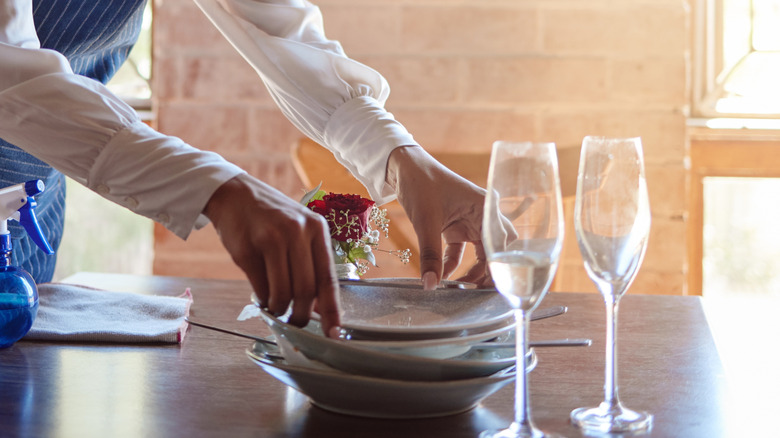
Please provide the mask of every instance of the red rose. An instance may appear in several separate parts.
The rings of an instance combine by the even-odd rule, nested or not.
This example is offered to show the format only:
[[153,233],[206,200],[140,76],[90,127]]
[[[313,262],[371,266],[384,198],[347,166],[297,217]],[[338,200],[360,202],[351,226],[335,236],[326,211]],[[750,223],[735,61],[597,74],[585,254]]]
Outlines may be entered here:
[[316,200],[311,202],[306,206],[325,217],[328,222],[332,238],[342,242],[349,239],[358,240],[367,232],[370,213],[375,202],[357,195],[351,194],[339,194],[329,193],[320,200]]

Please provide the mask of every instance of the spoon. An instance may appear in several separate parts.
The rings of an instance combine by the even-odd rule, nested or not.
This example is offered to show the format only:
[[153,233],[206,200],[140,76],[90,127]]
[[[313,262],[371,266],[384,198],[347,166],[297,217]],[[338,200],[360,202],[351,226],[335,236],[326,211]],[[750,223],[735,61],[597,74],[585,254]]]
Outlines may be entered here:
[[534,310],[531,314],[530,320],[533,321],[552,317],[566,313],[568,309],[566,306],[555,306],[547,308],[539,309]]
[[[193,321],[188,316],[184,319],[192,325],[232,335],[254,340],[269,345],[277,346],[276,342],[265,338],[244,333],[226,329]],[[530,342],[530,347],[547,347],[570,346],[587,346],[591,345],[591,339],[559,339],[557,340],[535,341]],[[481,343],[473,347],[482,349],[489,348],[515,348],[515,343]]]

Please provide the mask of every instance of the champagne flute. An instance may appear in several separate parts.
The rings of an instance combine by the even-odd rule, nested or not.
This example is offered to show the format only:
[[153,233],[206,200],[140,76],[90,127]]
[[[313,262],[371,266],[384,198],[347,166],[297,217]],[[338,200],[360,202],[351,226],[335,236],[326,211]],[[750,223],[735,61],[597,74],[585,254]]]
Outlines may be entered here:
[[608,138],[587,136],[583,141],[578,175],[575,205],[575,232],[586,270],[605,300],[607,317],[606,326],[606,355],[604,399],[597,408],[578,408],[571,413],[571,422],[585,431],[596,432],[635,432],[650,428],[652,424],[652,415],[645,412],[636,412],[622,406],[618,396],[617,371],[617,339],[616,332],[619,301],[633,281],[644,256],[650,229],[651,217],[644,170],[642,146],[640,138]]
[[507,429],[483,432],[480,437],[548,437],[531,422],[527,376],[524,370],[524,358],[528,349],[528,317],[541,301],[551,285],[559,260],[564,230],[561,195],[556,151],[554,143],[517,143],[498,141],[493,144],[488,177],[488,185],[483,218],[483,241],[491,273],[497,289],[515,310],[516,328],[516,381],[514,422]]

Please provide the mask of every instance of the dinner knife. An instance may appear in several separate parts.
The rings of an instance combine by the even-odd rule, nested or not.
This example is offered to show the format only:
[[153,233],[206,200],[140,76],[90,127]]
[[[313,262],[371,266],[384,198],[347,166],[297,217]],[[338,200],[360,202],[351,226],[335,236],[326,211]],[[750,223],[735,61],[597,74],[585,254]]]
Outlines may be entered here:
[[[184,319],[192,325],[224,333],[253,340],[270,345],[277,345],[276,342],[266,338],[235,331],[193,321],[188,317]],[[529,342],[531,347],[549,347],[572,346],[588,346],[592,343],[590,339],[559,339],[557,340],[533,341]],[[516,345],[513,343],[499,343],[485,342],[474,345],[477,348],[512,348]]]

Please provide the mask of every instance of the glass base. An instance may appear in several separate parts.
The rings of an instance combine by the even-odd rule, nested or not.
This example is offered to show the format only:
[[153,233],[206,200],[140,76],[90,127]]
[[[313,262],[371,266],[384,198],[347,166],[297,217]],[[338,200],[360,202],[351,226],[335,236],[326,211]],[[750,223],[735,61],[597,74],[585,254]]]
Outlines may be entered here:
[[580,427],[584,431],[607,433],[617,432],[622,433],[639,432],[649,430],[652,426],[652,422],[653,416],[646,412],[636,412],[621,406],[613,407],[606,403],[602,403],[599,407],[593,408],[580,408],[572,411],[570,417],[573,425]]
[[534,426],[522,428],[518,423],[512,423],[507,429],[499,430],[490,430],[482,432],[479,436],[479,438],[559,438],[559,435],[550,434],[535,428]]

